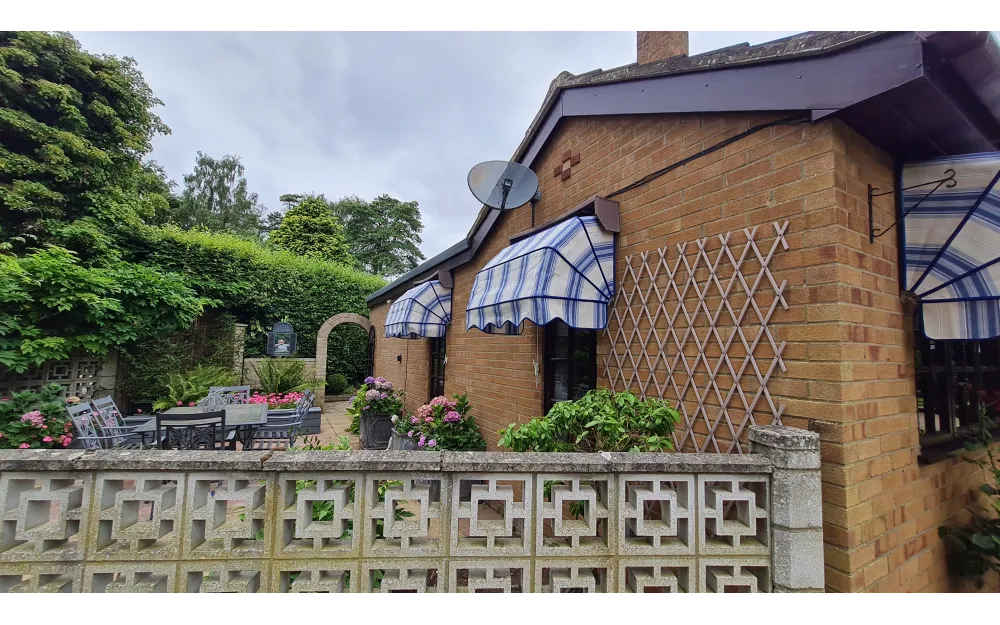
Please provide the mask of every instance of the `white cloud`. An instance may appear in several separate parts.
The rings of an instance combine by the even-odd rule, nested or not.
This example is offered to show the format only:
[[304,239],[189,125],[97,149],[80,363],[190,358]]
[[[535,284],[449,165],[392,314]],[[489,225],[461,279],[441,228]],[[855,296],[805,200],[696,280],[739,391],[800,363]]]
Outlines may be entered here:
[[[429,258],[458,241],[469,228],[478,209],[466,186],[466,173],[478,161],[510,158],[540,105],[551,80],[563,69],[576,73],[623,65],[635,61],[635,33],[111,33],[74,33],[87,51],[135,57],[151,88],[166,104],[159,112],[174,134],[155,139],[153,156],[178,183],[192,170],[197,150],[214,156],[241,155],[250,187],[271,210],[281,207],[278,198],[283,193],[316,192],[334,198],[352,194],[371,199],[381,193],[419,202],[425,225],[422,249]],[[792,33],[692,32],[691,54],[746,41],[758,43]]]

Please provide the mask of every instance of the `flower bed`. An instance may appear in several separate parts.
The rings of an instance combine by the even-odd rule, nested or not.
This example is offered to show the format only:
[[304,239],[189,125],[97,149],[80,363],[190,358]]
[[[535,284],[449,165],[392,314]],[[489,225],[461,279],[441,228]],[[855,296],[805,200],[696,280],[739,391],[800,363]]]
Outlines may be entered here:
[[268,409],[287,409],[294,408],[298,401],[303,397],[303,393],[297,392],[261,394],[255,391],[249,398],[249,403],[254,404],[268,404]]

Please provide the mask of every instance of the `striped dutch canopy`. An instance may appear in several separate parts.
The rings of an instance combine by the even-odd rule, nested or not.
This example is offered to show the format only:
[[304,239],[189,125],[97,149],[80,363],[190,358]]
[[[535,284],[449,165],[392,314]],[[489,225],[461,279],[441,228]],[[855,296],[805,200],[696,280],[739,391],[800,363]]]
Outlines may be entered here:
[[438,280],[432,280],[418,285],[408,290],[393,303],[388,310],[385,325],[385,338],[406,338],[415,339],[423,337],[436,338],[445,336],[447,327],[451,320],[451,305],[452,293],[451,289],[444,288]]
[[559,318],[574,328],[601,329],[607,326],[608,308],[614,294],[614,265],[615,243],[613,233],[604,230],[595,216],[573,216],[542,231],[514,243],[495,256],[476,276],[467,307],[467,330],[474,328],[492,334],[520,334],[525,319],[541,326]]
[[[1000,194],[996,185],[1000,177],[1000,153],[984,153],[951,157],[904,165],[902,180],[902,201],[904,260],[904,288],[920,300],[925,335],[933,339],[982,339],[1000,336]],[[948,177],[953,170],[954,183],[932,184]]]

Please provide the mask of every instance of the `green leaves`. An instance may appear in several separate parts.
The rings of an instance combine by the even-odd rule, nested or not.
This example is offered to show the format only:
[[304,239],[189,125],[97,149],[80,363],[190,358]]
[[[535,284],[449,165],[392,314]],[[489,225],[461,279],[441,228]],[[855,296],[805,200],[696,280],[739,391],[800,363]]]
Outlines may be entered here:
[[297,255],[344,264],[350,266],[355,264],[345,241],[342,224],[332,214],[325,200],[315,197],[307,197],[294,206],[285,213],[277,229],[269,235],[268,244],[287,250]]
[[344,225],[345,236],[352,255],[365,271],[380,276],[390,276],[399,275],[415,267],[424,257],[418,247],[422,241],[419,235],[423,227],[417,202],[402,202],[384,194],[369,202],[355,196],[343,198],[331,205],[333,213]]
[[651,399],[642,400],[628,391],[615,393],[607,389],[596,389],[590,391],[580,400],[560,402],[554,405],[547,416],[533,419],[520,427],[513,424],[501,430],[499,445],[519,452],[530,451],[553,452],[578,451],[673,451],[672,433],[680,415],[663,401]]

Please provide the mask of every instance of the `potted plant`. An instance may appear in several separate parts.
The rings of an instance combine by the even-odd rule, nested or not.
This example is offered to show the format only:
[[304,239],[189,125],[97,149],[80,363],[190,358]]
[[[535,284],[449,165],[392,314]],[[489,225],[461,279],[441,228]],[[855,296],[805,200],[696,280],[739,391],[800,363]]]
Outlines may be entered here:
[[403,450],[410,451],[417,450],[417,439],[413,437],[417,433],[416,426],[416,417],[412,417],[408,418],[403,416],[393,415],[391,418],[393,425],[390,439],[387,450]]
[[363,450],[385,450],[388,445],[393,428],[392,416],[401,414],[403,409],[402,394],[394,389],[392,383],[381,377],[376,378],[368,377],[357,393],[352,407],[360,417],[360,436]]

